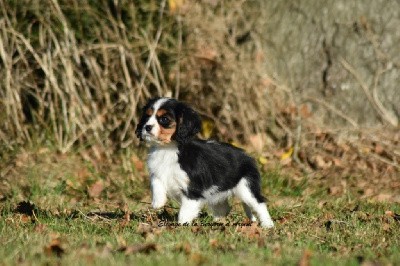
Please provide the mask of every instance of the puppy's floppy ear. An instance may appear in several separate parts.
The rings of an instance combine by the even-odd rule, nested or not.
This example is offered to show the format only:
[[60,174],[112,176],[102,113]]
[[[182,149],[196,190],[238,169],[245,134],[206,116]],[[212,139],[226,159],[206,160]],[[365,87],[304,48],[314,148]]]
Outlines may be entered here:
[[183,143],[194,137],[198,133],[200,132],[201,128],[201,121],[200,117],[197,112],[196,112],[190,107],[183,103],[179,103],[176,110],[177,118],[177,129],[175,135],[175,140],[179,143]]
[[144,117],[142,116],[138,124],[137,125],[135,132],[135,133],[137,137],[138,138],[142,141],[143,140],[142,135],[142,129],[144,125],[145,121]]
[[141,118],[138,124],[137,125],[135,132],[136,136],[140,139],[141,142],[143,140],[142,135],[142,133],[143,127],[146,121],[144,114],[143,116],[144,112],[143,110],[142,113],[143,113]]

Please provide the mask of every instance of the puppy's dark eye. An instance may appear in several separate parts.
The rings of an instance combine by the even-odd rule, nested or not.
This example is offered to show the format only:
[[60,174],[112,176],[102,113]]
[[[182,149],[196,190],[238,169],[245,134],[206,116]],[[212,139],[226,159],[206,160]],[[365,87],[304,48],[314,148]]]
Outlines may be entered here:
[[169,124],[170,120],[168,117],[164,116],[163,116],[159,118],[159,122],[160,124],[165,125]]

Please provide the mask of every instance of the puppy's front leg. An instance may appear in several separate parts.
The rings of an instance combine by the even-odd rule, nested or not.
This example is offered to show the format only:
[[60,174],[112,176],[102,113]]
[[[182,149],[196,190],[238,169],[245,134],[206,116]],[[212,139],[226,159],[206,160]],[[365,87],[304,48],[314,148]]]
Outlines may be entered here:
[[201,209],[202,205],[203,204],[201,200],[190,199],[184,196],[182,196],[181,208],[180,209],[178,217],[178,222],[181,224],[187,223],[191,223],[198,215]]
[[166,204],[167,200],[166,190],[164,185],[159,179],[152,177],[151,180],[152,201],[152,206],[155,210],[156,209],[163,207]]

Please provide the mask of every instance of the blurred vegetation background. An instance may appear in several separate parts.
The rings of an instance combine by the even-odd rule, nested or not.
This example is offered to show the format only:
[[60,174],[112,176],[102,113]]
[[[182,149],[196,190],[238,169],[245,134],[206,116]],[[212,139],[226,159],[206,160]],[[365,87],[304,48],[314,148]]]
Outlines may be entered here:
[[242,0],[236,1],[208,0],[154,0],[138,1],[116,0],[0,0],[0,157],[19,147],[49,145],[64,153],[73,149],[88,150],[95,156],[110,157],[116,150],[138,144],[134,131],[142,107],[148,98],[158,96],[171,96],[189,102],[200,112],[204,120],[202,137],[214,137],[226,141],[249,144],[258,151],[273,146],[282,150],[278,157],[292,156],[301,164],[323,166],[328,160],[311,159],[301,153],[301,147],[320,148],[315,142],[331,142],[334,135],[336,144],[342,139],[363,141],[385,163],[398,168],[400,153],[398,146],[399,140],[400,96],[398,84],[400,72],[400,2],[393,0],[344,1],[319,1],[315,0],[289,1]]

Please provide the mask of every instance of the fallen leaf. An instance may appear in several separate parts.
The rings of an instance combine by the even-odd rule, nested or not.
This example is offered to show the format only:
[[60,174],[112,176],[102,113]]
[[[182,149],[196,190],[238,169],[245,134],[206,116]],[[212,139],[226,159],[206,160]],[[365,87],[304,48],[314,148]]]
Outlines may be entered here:
[[[270,86],[274,85],[275,81],[274,83],[274,80],[268,77],[264,77],[266,78],[261,79],[261,85],[265,87],[270,87]],[[264,55],[261,51],[260,54],[260,56],[264,57]]]
[[43,233],[47,228],[48,227],[44,224],[39,224],[35,226],[34,231],[38,233]]
[[[382,264],[377,262],[378,261],[365,260],[359,265],[362,266],[378,266]],[[384,242],[383,240],[382,242]]]
[[368,188],[364,190],[364,196],[369,197],[373,195],[374,194],[374,190],[372,188]]
[[118,251],[122,252],[126,255],[134,254],[139,253],[145,253],[147,254],[151,252],[152,251],[156,251],[158,248],[156,244],[154,243],[146,243],[142,244],[139,244],[127,246],[124,246],[118,249]]
[[249,238],[253,239],[257,239],[261,236],[263,232],[262,228],[259,227],[256,222],[254,222],[250,224],[252,225],[246,226],[238,226],[236,230],[236,232],[242,233],[244,235]]
[[94,198],[98,198],[101,194],[104,188],[104,185],[102,180],[98,180],[88,188],[88,193],[90,197]]
[[342,160],[339,158],[335,158],[337,157],[333,158],[333,163],[334,165],[339,167],[342,166]]
[[239,148],[243,148],[242,147],[238,142],[232,141],[231,140],[230,144],[235,147]]
[[391,217],[395,216],[394,215],[394,212],[392,211],[385,211],[385,215]]
[[218,240],[216,239],[211,239],[210,238],[209,243],[212,248],[218,248],[219,244]]
[[324,207],[327,203],[327,201],[323,200],[318,203],[318,208],[320,209],[324,208]]
[[175,249],[180,252],[184,252],[187,256],[188,255],[191,253],[191,246],[189,242],[183,242],[185,243],[181,243],[177,245]]
[[329,165],[330,167],[330,164],[326,162],[322,156],[320,155],[316,155],[314,159],[315,164],[318,169],[326,169]]
[[378,144],[376,144],[374,150],[375,153],[381,155],[384,151],[384,149],[382,145]]
[[21,153],[16,156],[15,165],[18,167],[23,167],[23,166],[28,164],[29,162],[30,156],[29,154],[25,152],[26,153]]
[[266,157],[262,156],[261,155],[258,159],[258,160],[260,163],[260,164],[264,165],[268,163],[268,159]]
[[199,233],[203,232],[203,227],[201,226],[192,226],[191,229],[192,232],[195,233]]
[[382,194],[378,194],[375,198],[378,202],[386,202],[391,201],[389,200],[393,197],[392,196],[391,194],[380,193]]
[[257,244],[258,248],[262,248],[265,247],[266,243],[265,245],[265,238],[260,237],[259,239],[258,237]]
[[338,195],[341,191],[341,189],[342,191],[341,186],[332,186],[328,188],[329,194],[332,195]]
[[387,232],[390,231],[390,224],[386,222],[385,222],[382,227],[383,227],[383,230]]
[[209,139],[211,137],[215,126],[213,121],[209,119],[203,119],[202,122],[202,128],[201,133],[204,138]]
[[131,160],[136,170],[140,172],[144,171],[145,167],[145,164],[138,156],[134,155],[131,158]]
[[282,249],[279,243],[275,243],[275,245],[274,243],[272,249],[274,256],[278,257],[281,256]]
[[400,182],[399,182],[393,181],[395,182],[392,182],[390,186],[392,187],[390,188],[400,188]]
[[368,213],[360,211],[359,211],[355,214],[357,214],[357,218],[361,221],[366,222],[371,220],[371,215]]
[[131,212],[129,210],[128,206],[126,203],[122,206],[121,210],[122,208],[123,214],[124,212],[123,218],[120,222],[119,224],[123,227],[127,226],[127,224],[128,226],[130,222]]
[[175,12],[180,8],[181,8],[184,3],[185,0],[169,0],[168,2],[169,6],[169,10],[171,14],[177,13]]
[[306,266],[310,265],[310,260],[312,253],[310,250],[306,249],[303,253],[302,257],[299,262],[298,265],[299,266]]
[[153,231],[153,230],[152,226],[148,223],[140,223],[137,228],[136,231],[136,232],[140,234],[144,237],[145,237]]
[[334,153],[336,149],[337,145],[336,147],[336,144],[329,142],[328,143],[324,143],[324,146],[323,146],[326,152],[327,150],[330,153]]
[[288,222],[289,219],[286,217],[282,217],[278,219],[277,218],[277,222],[281,223],[279,224],[284,224]]
[[351,150],[351,146],[347,145],[349,144],[343,143],[337,144],[339,145],[339,149],[340,148],[345,152],[347,152]]
[[280,158],[281,161],[284,161],[292,156],[294,149],[293,147],[290,147],[288,151],[282,154]]
[[200,45],[200,47],[198,47],[197,56],[201,61],[207,65],[213,65],[212,62],[214,62],[216,59],[218,55],[218,54],[217,50],[212,47],[205,44],[206,45]]
[[299,112],[301,117],[303,118],[307,118],[311,117],[312,114],[311,107],[309,104],[302,104],[300,107]]
[[33,222],[33,217],[25,214],[22,214],[20,217],[20,221],[23,223]]
[[331,220],[335,218],[334,214],[330,212],[326,212],[323,217],[327,220]]
[[265,143],[265,139],[262,134],[254,134],[249,137],[249,141],[253,148],[259,153],[261,153],[264,147]]
[[192,253],[190,256],[190,257],[189,261],[193,262],[196,265],[200,265],[206,262],[207,261],[206,257],[199,253]]
[[98,252],[98,256],[102,257],[103,258],[109,257],[111,254],[113,250],[110,244],[106,244],[106,245],[100,248],[99,248]]
[[367,154],[371,153],[371,148],[369,147],[364,147],[360,149],[363,154]]
[[392,211],[387,211],[386,210],[385,215],[393,218],[394,220],[399,221],[400,221],[400,214],[397,214]]
[[86,181],[91,175],[91,173],[87,167],[81,167],[77,170],[77,174],[78,178],[82,183]]
[[78,189],[78,185],[77,183],[72,181],[73,180],[67,179],[65,182],[67,186],[68,187],[74,189],[72,190],[76,190]]
[[236,246],[233,244],[226,243],[222,243],[216,239],[210,239],[209,243],[211,247],[211,248],[221,250],[223,251],[234,250],[236,249]]

